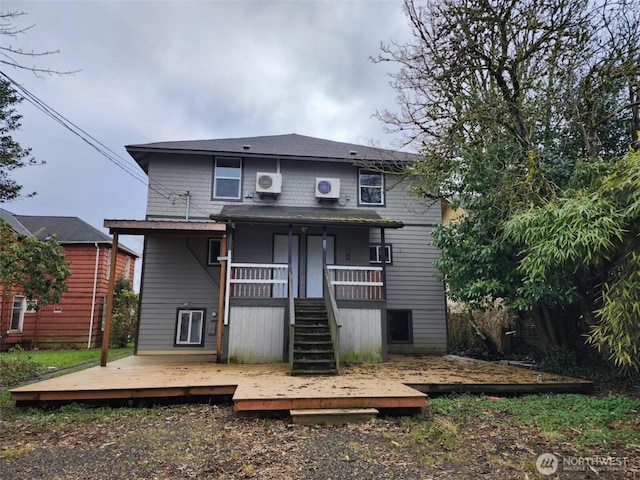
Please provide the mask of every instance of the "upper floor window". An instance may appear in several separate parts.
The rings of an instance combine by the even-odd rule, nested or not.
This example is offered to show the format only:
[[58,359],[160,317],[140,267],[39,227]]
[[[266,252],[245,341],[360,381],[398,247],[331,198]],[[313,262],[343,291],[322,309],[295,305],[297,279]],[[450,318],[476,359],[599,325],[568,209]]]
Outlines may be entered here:
[[21,332],[23,327],[24,314],[26,310],[27,304],[25,297],[21,296],[16,296],[13,300],[13,304],[11,320],[9,330],[11,332]]
[[241,198],[241,186],[242,174],[241,176],[242,162],[240,158],[216,157],[214,170],[213,195],[213,199],[230,199],[237,200]]
[[359,172],[359,180],[358,184],[359,190],[359,204],[364,205],[384,205],[384,178],[382,173],[366,171],[361,169]]

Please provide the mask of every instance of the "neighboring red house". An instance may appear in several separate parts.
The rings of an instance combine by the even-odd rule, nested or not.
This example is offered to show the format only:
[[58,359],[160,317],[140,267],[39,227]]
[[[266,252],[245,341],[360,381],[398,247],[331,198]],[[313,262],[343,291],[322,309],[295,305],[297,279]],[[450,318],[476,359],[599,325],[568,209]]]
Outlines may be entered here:
[[[0,208],[0,217],[15,231],[43,240],[55,235],[58,242],[63,246],[71,274],[67,281],[68,290],[63,294],[59,303],[45,306],[36,311],[29,307],[38,299],[27,299],[15,291],[5,291],[0,285],[0,350],[5,350],[17,344],[26,347],[53,348],[93,348],[101,345],[105,300],[107,293],[112,241],[111,237],[76,217],[40,216],[16,215]],[[116,261],[116,278],[123,276],[133,285],[135,262],[139,255],[120,244]]]

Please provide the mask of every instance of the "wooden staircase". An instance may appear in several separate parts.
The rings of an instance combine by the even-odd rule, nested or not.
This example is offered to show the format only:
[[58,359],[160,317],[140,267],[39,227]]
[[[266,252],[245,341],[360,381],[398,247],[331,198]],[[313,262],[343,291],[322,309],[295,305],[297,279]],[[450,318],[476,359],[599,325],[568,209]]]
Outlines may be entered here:
[[327,313],[323,298],[304,298],[295,300],[295,316],[292,375],[334,375],[338,373],[336,366],[335,355]]

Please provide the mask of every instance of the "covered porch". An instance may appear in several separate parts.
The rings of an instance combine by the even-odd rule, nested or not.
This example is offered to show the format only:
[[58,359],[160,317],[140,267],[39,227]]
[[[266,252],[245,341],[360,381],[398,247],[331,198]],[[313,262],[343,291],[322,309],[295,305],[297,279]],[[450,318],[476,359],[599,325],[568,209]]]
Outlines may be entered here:
[[[136,347],[136,354],[185,353],[214,355],[218,362],[247,363],[293,362],[295,355],[296,302],[301,299],[318,299],[325,307],[336,371],[341,361],[381,361],[386,359],[386,291],[385,228],[402,228],[402,223],[384,219],[374,212],[331,208],[259,207],[238,205],[223,207],[219,215],[211,215],[211,222],[106,220],[105,224],[117,243],[119,234],[145,235],[145,270],[158,267],[148,265],[147,246],[161,244],[158,248],[164,258],[176,248],[185,248],[185,260],[174,261],[182,270],[179,275],[168,267],[153,273],[154,277],[200,277],[189,290],[201,292],[197,300],[190,299],[188,289],[182,297],[172,300],[158,288],[150,289],[143,270],[141,314],[151,318],[163,315],[169,319],[178,310],[177,326],[167,332],[165,339],[154,340],[158,348]],[[374,248],[378,263],[371,264],[371,231],[376,231],[379,242]],[[199,266],[192,261],[201,255],[209,262]],[[186,261],[194,263],[192,275],[187,272]],[[216,338],[214,353],[209,339],[213,334]],[[193,305],[206,304],[210,305],[198,311]],[[200,342],[189,342],[191,335]],[[204,245],[208,245],[208,251],[200,252]],[[106,325],[111,324],[108,310]],[[188,342],[180,344],[183,335]]]

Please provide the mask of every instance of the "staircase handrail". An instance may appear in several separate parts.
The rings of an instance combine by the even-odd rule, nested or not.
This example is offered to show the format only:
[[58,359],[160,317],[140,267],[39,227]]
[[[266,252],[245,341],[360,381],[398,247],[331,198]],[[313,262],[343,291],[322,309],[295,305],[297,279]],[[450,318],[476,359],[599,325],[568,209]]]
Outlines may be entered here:
[[293,268],[289,264],[288,273],[288,302],[289,330],[289,359],[290,369],[293,369],[294,350],[295,324],[295,313],[294,290]]
[[324,265],[323,286],[323,294],[331,335],[336,369],[339,373],[340,368],[339,333],[340,326],[337,321],[338,309],[333,290],[333,287],[329,271],[326,265]]

